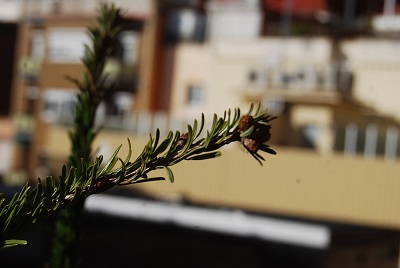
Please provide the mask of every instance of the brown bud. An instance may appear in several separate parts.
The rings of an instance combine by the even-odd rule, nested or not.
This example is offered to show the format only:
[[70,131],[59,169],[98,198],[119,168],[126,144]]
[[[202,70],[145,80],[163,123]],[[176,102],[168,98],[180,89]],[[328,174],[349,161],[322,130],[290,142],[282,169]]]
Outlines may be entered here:
[[186,144],[188,137],[188,133],[183,133],[180,137],[177,143],[176,149],[177,148],[179,150]]
[[246,139],[243,139],[242,143],[246,149],[252,153],[256,153],[258,150],[259,149],[259,145],[257,141],[249,138],[244,138]]
[[256,140],[260,143],[264,143],[270,140],[271,136],[271,135],[270,131],[271,127],[270,125],[266,125],[260,124],[257,128],[252,138]]
[[245,131],[249,128],[254,124],[254,120],[252,116],[250,115],[245,115],[243,116],[242,116],[239,122],[239,128],[241,131]]
[[99,193],[107,190],[112,187],[112,183],[109,179],[103,178],[99,180],[95,183],[94,193]]

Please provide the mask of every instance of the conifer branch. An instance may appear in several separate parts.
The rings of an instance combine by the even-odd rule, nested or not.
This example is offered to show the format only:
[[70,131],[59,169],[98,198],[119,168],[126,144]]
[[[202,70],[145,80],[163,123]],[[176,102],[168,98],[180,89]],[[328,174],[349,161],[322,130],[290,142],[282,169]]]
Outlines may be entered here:
[[[165,180],[165,177],[148,177],[153,170],[164,169],[169,180],[174,182],[174,177],[170,167],[184,160],[202,160],[214,158],[221,155],[218,149],[233,142],[240,142],[260,164],[264,158],[258,153],[258,149],[272,155],[277,153],[266,144],[270,137],[270,121],[275,119],[265,111],[260,112],[259,108],[252,114],[253,107],[246,115],[240,117],[240,110],[236,108],[232,116],[230,109],[221,119],[215,115],[213,123],[205,138],[200,138],[204,124],[204,115],[199,123],[195,119],[193,126],[189,125],[187,133],[170,132],[163,141],[159,143],[160,133],[158,129],[154,137],[150,137],[141,154],[133,162],[131,158],[132,150],[129,140],[128,156],[122,160],[118,155],[121,145],[114,153],[103,169],[99,169],[104,157],[99,156],[87,165],[83,160],[79,167],[73,167],[69,169],[64,165],[61,170],[61,174],[56,178],[48,177],[43,180],[39,179],[37,185],[33,187],[29,182],[7,203],[4,195],[0,193],[0,247],[5,248],[18,245],[25,245],[26,241],[14,239],[21,233],[57,211],[70,207],[91,195],[103,192],[113,187],[153,181]],[[258,146],[257,150],[247,147],[245,140],[252,140]],[[82,171],[78,176],[77,169]]]
[[5,199],[4,194],[0,193],[0,248],[7,248],[20,245],[26,245],[26,241],[16,239],[19,235],[50,215],[64,209],[79,208],[88,196],[106,191],[116,186],[120,186],[153,181],[165,180],[165,177],[150,177],[152,171],[163,168],[169,181],[174,182],[174,175],[170,167],[184,160],[202,160],[214,158],[221,155],[218,149],[233,142],[240,142],[247,151],[261,164],[264,159],[259,153],[260,150],[270,154],[276,154],[274,150],[265,144],[270,138],[270,121],[275,119],[265,111],[260,111],[260,105],[255,108],[252,104],[248,113],[242,116],[239,109],[229,110],[221,117],[214,115],[212,126],[206,133],[205,137],[200,139],[204,125],[204,114],[200,121],[195,120],[192,125],[188,125],[187,132],[183,133],[171,131],[164,140],[160,142],[160,130],[156,131],[155,135],[150,137],[142,152],[135,160],[131,159],[132,151],[130,140],[128,154],[123,160],[118,155],[121,146],[117,148],[115,152],[103,168],[100,168],[103,160],[102,155],[90,161],[91,145],[97,133],[94,129],[94,119],[97,107],[113,86],[108,84],[103,72],[106,59],[111,55],[113,44],[122,28],[120,9],[104,4],[100,8],[97,26],[89,29],[92,46],[85,46],[85,53],[82,61],[87,71],[82,76],[81,80],[68,77],[78,88],[77,102],[75,110],[74,129],[69,133],[72,144],[72,152],[69,158],[68,168],[64,165],[61,170],[61,174],[56,178],[48,177],[43,180],[39,178],[36,185],[27,184],[10,200]]
[[73,203],[73,206],[67,205],[65,210],[60,211],[57,215],[55,224],[50,261],[50,265],[54,268],[59,268],[80,267],[81,251],[78,246],[83,238],[82,228],[83,220],[84,198],[80,198],[80,195],[84,195],[85,184],[89,179],[86,168],[90,165],[90,160],[92,152],[92,144],[99,130],[95,128],[95,116],[99,105],[114,88],[114,85],[107,80],[107,76],[104,72],[106,61],[111,57],[118,40],[118,36],[123,28],[123,20],[121,16],[121,11],[113,4],[101,3],[99,10],[99,14],[95,25],[88,28],[88,33],[91,42],[84,47],[84,54],[81,60],[85,70],[80,80],[69,77],[66,78],[74,83],[78,90],[74,113],[73,129],[69,132],[69,136],[71,143],[71,151],[68,166],[75,166],[74,176],[79,179],[77,187],[73,192],[69,194],[70,198],[65,200]]

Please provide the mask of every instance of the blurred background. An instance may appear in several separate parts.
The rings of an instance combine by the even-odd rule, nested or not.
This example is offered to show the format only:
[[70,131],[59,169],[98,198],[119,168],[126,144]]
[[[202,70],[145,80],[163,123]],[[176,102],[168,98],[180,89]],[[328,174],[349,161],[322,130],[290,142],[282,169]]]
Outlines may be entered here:
[[[238,145],[224,147],[222,158],[201,162],[186,162],[173,167],[176,183],[158,182],[116,189],[107,194],[90,197],[86,205],[86,238],[83,244],[84,267],[205,267],[399,267],[400,190],[400,104],[400,0],[115,0],[122,9],[130,27],[122,32],[115,56],[107,60],[106,73],[118,89],[100,108],[96,121],[105,128],[96,140],[97,154],[109,156],[118,145],[123,144],[121,156],[127,153],[126,137],[132,141],[134,151],[138,153],[157,127],[164,136],[170,130],[185,131],[185,126],[204,113],[209,128],[214,113],[221,115],[225,109],[240,107],[244,113],[252,103],[259,103],[279,118],[272,122],[272,147],[278,152],[277,156],[267,156],[263,168]],[[0,0],[0,163],[1,191],[10,197],[28,180],[57,174],[67,158],[70,148],[67,132],[72,123],[75,86],[65,79],[65,75],[79,78],[83,68],[80,63],[84,44],[89,42],[85,27],[94,23],[99,0]],[[30,245],[0,252],[2,263],[20,263],[34,267],[45,267],[48,259],[53,223],[51,219],[26,235]]]

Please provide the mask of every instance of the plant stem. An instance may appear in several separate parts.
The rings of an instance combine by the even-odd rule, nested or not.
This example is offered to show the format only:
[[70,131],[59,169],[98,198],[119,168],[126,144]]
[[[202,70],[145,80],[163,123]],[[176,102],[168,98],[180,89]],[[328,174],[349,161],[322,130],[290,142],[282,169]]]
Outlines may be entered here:
[[[89,31],[92,42],[91,47],[85,46],[85,54],[82,61],[85,66],[87,71],[83,76],[83,81],[81,82],[73,78],[69,78],[78,88],[77,102],[75,108],[73,129],[69,134],[71,142],[71,153],[69,157],[69,166],[77,167],[76,173],[78,177],[82,176],[85,171],[83,167],[89,165],[92,152],[92,143],[97,133],[94,124],[97,109],[106,94],[111,88],[106,85],[103,73],[106,60],[111,54],[115,44],[117,36],[121,28],[121,22],[120,11],[112,5],[110,6],[103,4],[100,8],[100,13],[97,21],[98,25],[94,28],[90,28]],[[80,199],[74,206],[61,211],[57,216],[54,235],[51,259],[51,267],[56,268],[79,267],[81,259],[79,246],[82,239],[83,213],[84,203],[85,199]],[[86,164],[81,166],[81,161]]]

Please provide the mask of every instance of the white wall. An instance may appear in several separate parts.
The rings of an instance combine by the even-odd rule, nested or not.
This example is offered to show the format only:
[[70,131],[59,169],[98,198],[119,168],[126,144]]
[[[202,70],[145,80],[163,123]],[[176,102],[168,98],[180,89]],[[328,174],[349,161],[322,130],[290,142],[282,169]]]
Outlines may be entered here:
[[[54,15],[54,12],[65,14],[74,15],[89,15],[96,14],[99,8],[99,4],[103,2],[110,3],[115,3],[115,5],[123,10],[125,16],[132,16],[145,18],[150,16],[154,9],[154,5],[153,0],[62,0],[58,1],[50,0],[31,0],[26,2],[26,10],[29,15],[34,16],[41,16]],[[2,0],[6,2],[8,1]]]
[[20,0],[12,0],[14,1],[6,0],[0,0],[0,22],[4,21],[5,22],[16,22],[21,18],[22,10],[22,1]]
[[210,40],[229,39],[250,39],[257,38],[261,32],[263,17],[262,11],[257,0],[247,0],[225,1],[214,1],[209,2],[206,8],[208,18],[207,33]]

